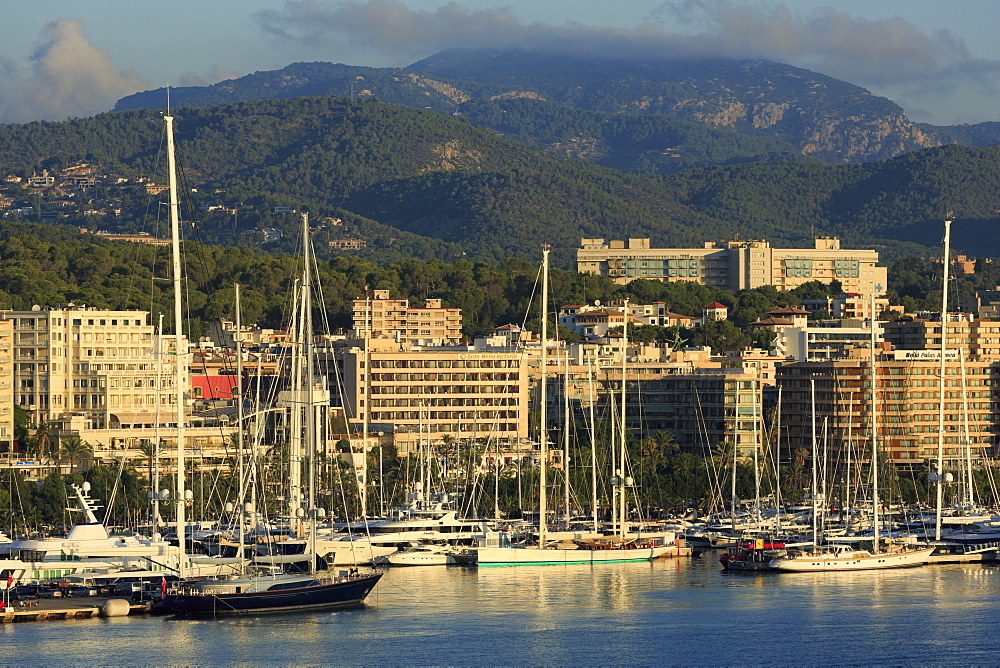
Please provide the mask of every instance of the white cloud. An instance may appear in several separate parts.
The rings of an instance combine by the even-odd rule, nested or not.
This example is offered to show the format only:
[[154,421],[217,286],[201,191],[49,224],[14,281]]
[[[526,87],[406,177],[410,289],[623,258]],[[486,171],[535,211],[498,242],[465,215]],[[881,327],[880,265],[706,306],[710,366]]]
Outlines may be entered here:
[[27,67],[19,67],[7,61],[0,71],[0,122],[23,122],[41,119],[57,121],[72,117],[86,116],[109,110],[119,98],[149,87],[134,71],[119,71],[106,53],[90,44],[83,32],[82,21],[62,19],[47,24],[41,32]]

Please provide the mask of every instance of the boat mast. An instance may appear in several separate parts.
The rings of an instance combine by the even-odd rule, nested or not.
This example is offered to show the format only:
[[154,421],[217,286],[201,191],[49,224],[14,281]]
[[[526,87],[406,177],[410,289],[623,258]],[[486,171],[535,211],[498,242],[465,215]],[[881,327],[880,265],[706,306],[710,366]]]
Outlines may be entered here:
[[761,392],[760,369],[758,368],[756,373],[757,377],[752,385],[754,389],[754,393],[751,398],[753,408],[752,412],[754,417],[753,428],[753,456],[755,495],[753,518],[756,530],[760,530],[762,522],[761,501],[761,476],[759,454],[761,443],[761,428],[762,412],[759,402]]
[[570,419],[569,385],[570,379],[570,360],[569,349],[567,346],[565,358],[566,363],[563,389],[564,409],[564,445],[563,462],[565,518],[566,530],[569,530],[571,517],[570,508]]
[[876,371],[875,298],[874,289],[871,294],[870,360],[871,376],[871,445],[872,481],[873,521],[873,554],[879,552],[879,497],[878,490],[879,478],[878,474],[879,470],[877,435],[877,375]]
[[[161,436],[160,432],[161,422],[161,405],[158,393],[157,394],[155,408],[154,455],[154,465],[153,483],[151,491],[153,506],[152,533],[157,534],[162,520],[160,510],[160,460]],[[163,385],[162,368],[164,348],[163,333],[163,322],[164,314],[160,313],[158,317],[158,325],[156,343],[156,376],[155,385],[157,393],[161,392]]]
[[548,437],[547,426],[547,321],[549,247],[546,243],[543,247],[543,266],[541,312],[542,319],[541,328],[541,341],[540,364],[541,373],[540,384],[540,478],[539,501],[539,547],[544,547],[546,543],[546,530],[547,494],[546,485],[548,448],[547,443]]
[[944,222],[943,276],[941,314],[941,337],[940,358],[938,436],[936,470],[935,474],[936,490],[935,519],[935,540],[940,541],[942,526],[944,471],[944,424],[946,385],[947,316],[948,306],[948,293],[950,254],[950,232],[951,220],[947,218]]
[[[364,407],[362,425],[362,468],[359,493],[361,506],[360,513],[362,517],[367,517],[368,511],[368,481],[367,458],[369,445],[368,440],[370,425],[369,425],[371,409],[371,357],[370,352],[371,338],[370,334],[373,320],[371,296],[370,290],[366,284],[366,318],[364,342],[364,370],[363,374],[364,382],[363,392],[364,400]],[[380,511],[382,511],[381,504],[380,499]]]
[[179,210],[173,128],[173,117],[168,114],[164,116],[166,127],[169,188],[169,215],[171,227],[172,251],[172,280],[174,293],[175,365],[175,393],[177,428],[177,458],[175,499],[176,515],[176,531],[180,553],[178,577],[183,579],[186,548],[186,524],[185,453],[185,419],[184,396],[186,384],[185,364],[187,351],[183,350],[182,283],[180,252],[180,233]]
[[236,445],[237,449],[239,482],[238,489],[238,511],[236,516],[238,524],[238,558],[244,559],[245,522],[246,482],[244,439],[244,413],[242,383],[243,378],[241,312],[241,285],[235,282],[235,331],[234,342],[237,358],[236,363],[237,379],[237,434]]
[[732,445],[733,453],[731,484],[731,528],[735,533],[736,527],[736,520],[738,500],[737,497],[737,459],[739,436],[739,424],[738,417],[740,414],[740,382],[736,380],[735,387],[735,413],[737,417],[737,427]]
[[818,514],[817,491],[817,475],[816,450],[817,446],[816,427],[816,399],[815,380],[810,378],[811,398],[811,412],[812,416],[811,425],[811,460],[812,488],[812,510],[813,540],[814,546],[819,545],[819,531]]
[[303,274],[303,341],[305,352],[303,379],[306,384],[306,408],[303,413],[305,418],[305,443],[307,450],[309,495],[307,508],[309,524],[308,556],[310,565],[309,572],[314,575],[316,567],[316,551],[315,460],[317,448],[317,432],[316,428],[317,412],[314,395],[315,383],[313,375],[314,367],[314,351],[312,343],[313,328],[311,300],[310,263],[310,244],[308,220],[308,213],[302,213],[304,269]]
[[599,527],[599,521],[597,495],[597,473],[596,450],[596,431],[594,415],[594,405],[596,398],[594,383],[593,356],[587,359],[588,364],[589,410],[591,458],[591,497],[593,528],[594,533],[598,533]]
[[969,411],[966,370],[964,348],[960,348],[959,353],[961,373],[963,429],[963,454],[965,458],[965,503],[967,512],[972,512],[975,502],[973,484],[973,475],[969,421]]
[[299,535],[298,514],[301,510],[302,489],[301,470],[302,464],[303,386],[302,370],[304,353],[303,314],[303,293],[301,279],[296,279],[294,285],[291,329],[295,333],[296,343],[289,363],[291,372],[291,392],[288,410],[288,462],[289,470],[288,511],[290,527]]
[[620,520],[619,527],[621,540],[624,542],[626,530],[627,508],[627,477],[626,468],[627,462],[626,453],[627,449],[626,438],[626,375],[628,336],[627,328],[628,324],[628,299],[624,299],[623,308],[624,320],[622,334],[621,367],[620,433],[620,459],[618,476],[621,493],[619,510],[620,514]]

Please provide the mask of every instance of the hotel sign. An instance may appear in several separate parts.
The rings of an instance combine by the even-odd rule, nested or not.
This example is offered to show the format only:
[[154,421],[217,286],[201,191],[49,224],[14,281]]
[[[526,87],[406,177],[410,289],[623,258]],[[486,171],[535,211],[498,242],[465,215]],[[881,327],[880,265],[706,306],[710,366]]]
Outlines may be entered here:
[[459,355],[459,359],[466,360],[516,360],[522,356],[515,353],[464,353]]
[[[941,360],[941,350],[896,350],[894,353],[894,359],[898,361],[910,361]],[[953,360],[959,360],[958,350],[946,350],[945,355],[946,359]]]

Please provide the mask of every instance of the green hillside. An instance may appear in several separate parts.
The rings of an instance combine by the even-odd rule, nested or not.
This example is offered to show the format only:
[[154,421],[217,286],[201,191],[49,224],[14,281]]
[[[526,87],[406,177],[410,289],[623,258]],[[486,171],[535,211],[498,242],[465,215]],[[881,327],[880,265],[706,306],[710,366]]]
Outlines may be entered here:
[[[664,177],[629,174],[582,160],[555,157],[521,142],[506,139],[461,119],[372,100],[323,97],[257,101],[177,112],[178,142],[187,183],[204,205],[196,219],[199,238],[215,243],[240,244],[246,229],[284,228],[291,244],[295,221],[270,212],[277,205],[311,209],[315,217],[334,216],[371,244],[362,254],[386,263],[407,256],[446,259],[461,255],[494,263],[508,257],[530,257],[541,242],[554,245],[556,263],[569,268],[580,237],[650,237],[654,245],[683,246],[732,237],[766,238],[776,245],[810,245],[812,235],[836,234],[848,245],[877,246],[890,258],[917,247],[912,244],[936,245],[940,219],[950,210],[956,214],[955,244],[978,254],[1000,254],[993,230],[997,219],[1000,148],[943,147],[911,153],[890,161],[860,165],[825,165],[814,162],[730,165],[689,170]],[[38,123],[0,128],[0,168],[21,175],[83,159],[100,160],[163,181],[162,122],[156,112],[130,110],[60,123]],[[148,200],[132,203],[133,216],[96,221],[109,230],[159,216]],[[240,209],[238,216],[205,213],[213,200]]]

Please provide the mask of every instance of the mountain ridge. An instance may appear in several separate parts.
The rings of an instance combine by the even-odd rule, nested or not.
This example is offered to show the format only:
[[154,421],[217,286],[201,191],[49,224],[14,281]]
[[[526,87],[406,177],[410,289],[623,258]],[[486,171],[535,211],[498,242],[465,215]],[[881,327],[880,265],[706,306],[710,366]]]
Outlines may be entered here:
[[[762,59],[640,62],[609,59],[589,59],[534,51],[457,49],[444,51],[404,68],[376,68],[324,63],[295,63],[279,70],[256,73],[206,87],[177,89],[172,93],[175,105],[203,106],[249,100],[310,95],[376,96],[384,101],[446,113],[463,113],[463,104],[532,98],[569,109],[629,117],[656,116],[783,143],[802,154],[835,163],[879,160],[971,136],[969,132],[948,134],[949,129],[912,123],[897,104],[853,84],[803,69]],[[157,108],[165,104],[166,92],[162,89],[121,98],[114,109]]]

